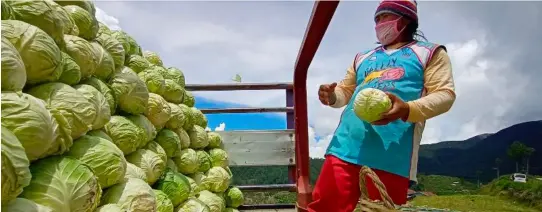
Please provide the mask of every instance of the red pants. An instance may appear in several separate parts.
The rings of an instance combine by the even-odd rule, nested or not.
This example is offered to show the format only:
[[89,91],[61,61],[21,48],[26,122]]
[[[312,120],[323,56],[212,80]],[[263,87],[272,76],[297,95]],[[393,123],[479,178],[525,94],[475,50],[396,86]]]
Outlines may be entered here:
[[[313,201],[308,206],[308,212],[352,212],[357,205],[360,196],[359,179],[360,166],[343,161],[336,157],[331,155],[327,155],[315,186],[313,193]],[[373,169],[385,186],[389,195],[395,203],[401,205],[407,203],[407,193],[409,185],[409,179],[401,176],[379,170]],[[373,200],[382,200],[378,191],[370,179],[366,179],[369,197]]]

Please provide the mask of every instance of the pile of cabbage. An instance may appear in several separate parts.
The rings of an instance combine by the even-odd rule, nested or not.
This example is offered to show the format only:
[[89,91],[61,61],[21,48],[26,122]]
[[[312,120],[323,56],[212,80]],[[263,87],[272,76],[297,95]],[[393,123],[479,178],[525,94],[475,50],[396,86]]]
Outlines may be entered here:
[[166,68],[157,53],[143,50],[130,35],[120,30],[112,30],[96,20],[94,4],[88,1],[21,0],[17,1],[1,1],[2,37],[1,127],[2,143],[1,152],[2,210],[28,212],[60,211],[103,212],[129,211],[186,212],[204,211],[213,212],[234,211],[245,201],[239,188],[230,186],[232,175],[228,165],[228,157],[219,134],[207,130],[207,120],[201,111],[194,107],[195,100],[191,93],[185,90],[185,79],[182,71],[173,67]]

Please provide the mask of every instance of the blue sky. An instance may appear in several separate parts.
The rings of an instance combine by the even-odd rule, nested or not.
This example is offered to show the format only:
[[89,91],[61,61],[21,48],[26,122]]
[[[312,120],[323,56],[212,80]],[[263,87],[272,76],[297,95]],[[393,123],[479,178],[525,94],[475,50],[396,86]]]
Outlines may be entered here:
[[[457,98],[449,113],[427,120],[421,143],[432,143],[449,140],[463,140],[482,133],[491,133],[520,122],[542,119],[542,98],[537,98],[532,91],[542,91],[542,73],[537,62],[542,52],[542,28],[538,27],[542,18],[542,2],[490,1],[418,1],[420,28],[431,42],[446,45],[452,62]],[[143,49],[158,53],[166,66],[173,66],[183,70],[188,83],[228,83],[235,74],[240,74],[245,82],[291,82],[295,60],[313,5],[310,1],[124,1],[95,1],[98,19],[113,29],[120,29],[133,36]],[[342,111],[321,105],[316,97],[319,84],[336,82],[342,79],[355,54],[375,46],[374,22],[373,15],[378,1],[341,1],[326,35],[310,68],[307,80],[310,146],[312,157],[322,157]],[[284,91],[237,91],[233,92],[197,92],[198,106],[204,108],[213,104],[219,107],[229,104],[241,104],[252,107],[279,107],[285,105]],[[280,116],[251,114],[209,115],[211,129],[224,122],[227,130],[235,129],[284,127],[285,121]]]

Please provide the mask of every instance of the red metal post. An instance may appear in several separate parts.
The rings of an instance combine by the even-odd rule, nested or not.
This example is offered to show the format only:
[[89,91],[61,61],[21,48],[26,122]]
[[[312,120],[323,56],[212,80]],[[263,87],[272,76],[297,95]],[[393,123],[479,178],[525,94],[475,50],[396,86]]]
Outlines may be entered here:
[[310,202],[312,198],[312,189],[310,185],[309,174],[310,173],[309,158],[308,129],[307,98],[306,83],[308,69],[314,57],[324,35],[330,23],[336,9],[340,1],[316,1],[313,8],[312,14],[306,29],[305,35],[296,60],[294,75],[294,103],[296,147],[297,183],[297,203],[298,211],[307,211],[307,206]]

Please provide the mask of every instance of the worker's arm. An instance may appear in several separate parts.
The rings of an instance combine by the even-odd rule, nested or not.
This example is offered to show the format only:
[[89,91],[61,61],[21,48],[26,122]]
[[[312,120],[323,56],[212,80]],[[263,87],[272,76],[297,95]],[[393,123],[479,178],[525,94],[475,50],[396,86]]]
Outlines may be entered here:
[[450,58],[443,48],[439,48],[434,53],[434,55],[429,62],[424,72],[424,86],[426,89],[427,95],[421,98],[407,103],[410,109],[409,115],[406,121],[411,122],[421,122],[444,113],[448,111],[452,106],[456,98]]
[[346,105],[350,100],[357,86],[356,81],[357,75],[356,77],[355,62],[358,57],[359,57],[359,53],[355,58],[353,63],[348,67],[346,75],[342,81],[338,83],[336,87],[334,92],[336,96],[336,100],[330,107],[336,108],[340,108]]

